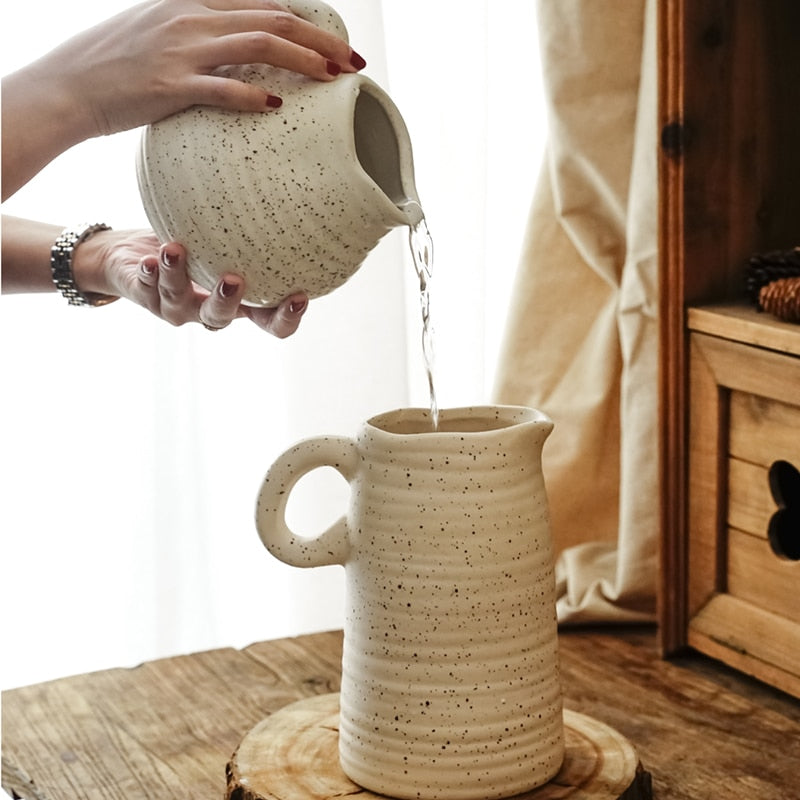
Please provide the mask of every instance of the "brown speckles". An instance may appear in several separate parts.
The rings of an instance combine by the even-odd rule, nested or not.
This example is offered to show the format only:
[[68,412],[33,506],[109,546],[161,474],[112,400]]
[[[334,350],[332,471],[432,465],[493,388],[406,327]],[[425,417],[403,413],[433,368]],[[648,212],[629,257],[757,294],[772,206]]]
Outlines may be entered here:
[[[346,774],[370,790],[397,797],[438,799],[499,797],[522,793],[548,781],[558,770],[563,754],[560,681],[558,676],[553,557],[539,454],[552,423],[538,412],[514,407],[443,409],[438,432],[432,432],[424,409],[401,410],[375,417],[362,427],[350,456],[341,459],[342,440],[325,438],[308,442],[290,459],[300,464],[278,483],[296,479],[298,471],[321,463],[318,451],[337,441],[324,464],[340,464],[348,472],[352,495],[346,524],[346,616],[341,697],[340,754]],[[287,550],[268,529],[272,522],[261,514],[258,526],[270,549],[283,559]],[[312,563],[304,550],[299,560]]]
[[[411,221],[402,206],[409,201],[417,203],[410,142],[400,114],[382,89],[362,74],[342,74],[331,82],[315,81],[265,65],[227,67],[229,75],[262,87],[283,98],[282,108],[265,113],[236,113],[198,106],[147,127],[143,133],[137,166],[142,201],[153,229],[162,240],[178,240],[187,245],[190,275],[209,290],[224,272],[234,268],[246,278],[246,301],[256,305],[274,305],[290,293],[303,289],[312,297],[324,295],[348,280],[387,231]],[[369,140],[370,165],[362,165],[353,141]],[[358,98],[365,93],[371,98],[366,117],[357,113]],[[335,15],[324,18],[342,35],[341,20]],[[304,14],[311,13],[310,3],[300,2]],[[375,126],[376,115],[386,124]]]

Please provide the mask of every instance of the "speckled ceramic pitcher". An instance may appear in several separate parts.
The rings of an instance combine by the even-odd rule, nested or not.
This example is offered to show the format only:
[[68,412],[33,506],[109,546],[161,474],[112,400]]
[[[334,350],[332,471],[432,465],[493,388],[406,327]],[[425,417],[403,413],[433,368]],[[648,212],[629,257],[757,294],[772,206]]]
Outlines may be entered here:
[[[187,246],[189,273],[197,283],[211,290],[223,273],[234,270],[245,277],[245,303],[270,307],[295,291],[305,290],[311,297],[327,294],[352,276],[378,241],[392,228],[419,223],[422,213],[414,184],[412,153],[407,129],[395,105],[379,86],[363,74],[343,74],[326,83],[267,65],[225,67],[224,74],[261,86],[284,100],[280,109],[254,113],[235,113],[208,107],[195,107],[145,128],[136,162],[141,199],[151,225],[161,241],[176,240]],[[347,40],[347,31],[337,12],[318,0],[289,0],[284,4],[295,13]]]
[[[558,669],[553,558],[546,496],[541,467],[541,449],[553,426],[545,414],[522,407],[489,406],[442,411],[438,431],[433,432],[427,410],[404,409],[376,416],[363,425],[356,439],[327,436],[302,441],[278,459],[265,478],[257,504],[257,528],[266,547],[280,560],[299,567],[342,563],[346,570],[346,600],[339,747],[343,772],[364,788],[394,797],[461,800],[510,797],[548,782],[559,770],[564,754],[561,692]],[[286,526],[284,510],[293,486],[305,473],[322,466],[335,467],[351,485],[351,501],[347,514],[316,538],[299,537]]]

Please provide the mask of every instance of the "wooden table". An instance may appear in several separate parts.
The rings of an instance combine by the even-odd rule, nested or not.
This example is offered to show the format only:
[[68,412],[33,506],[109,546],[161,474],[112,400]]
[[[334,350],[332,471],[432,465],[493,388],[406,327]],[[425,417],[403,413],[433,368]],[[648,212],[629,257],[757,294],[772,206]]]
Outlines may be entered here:
[[[339,691],[341,632],[331,632],[255,644],[242,650],[224,649],[146,663],[132,669],[118,669],[68,678],[5,692],[2,697],[3,737],[2,746],[3,786],[12,796],[33,800],[221,800],[225,792],[225,765],[244,735],[263,718],[298,698]],[[632,742],[653,779],[654,796],[659,800],[787,800],[800,797],[800,702],[696,655],[668,662],[659,659],[654,631],[645,629],[567,631],[560,636],[565,705],[611,725]]]

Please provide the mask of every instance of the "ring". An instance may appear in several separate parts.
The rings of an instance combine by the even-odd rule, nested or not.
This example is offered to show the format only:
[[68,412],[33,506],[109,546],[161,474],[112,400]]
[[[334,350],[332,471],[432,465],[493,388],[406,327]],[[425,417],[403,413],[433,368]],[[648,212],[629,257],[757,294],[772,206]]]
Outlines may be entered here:
[[201,323],[205,329],[212,332],[216,332],[222,330],[225,326],[220,327],[216,327],[209,325],[201,320]]

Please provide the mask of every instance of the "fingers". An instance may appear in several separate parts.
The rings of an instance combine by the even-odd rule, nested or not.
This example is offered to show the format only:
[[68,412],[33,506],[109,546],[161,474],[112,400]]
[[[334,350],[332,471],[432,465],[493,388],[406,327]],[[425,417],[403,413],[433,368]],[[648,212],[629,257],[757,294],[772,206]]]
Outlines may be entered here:
[[198,310],[198,320],[208,329],[214,331],[227,327],[236,316],[244,293],[244,282],[240,277],[233,275],[225,275],[219,282],[212,293],[203,301]]
[[[366,66],[364,59],[353,50],[345,39],[299,16],[282,4],[271,0],[216,0],[211,6],[222,12],[217,19],[220,26],[219,35],[259,31],[266,33],[308,49],[338,64],[342,71],[350,72],[359,70]],[[251,63],[264,60],[256,58],[249,60],[226,60],[219,63]],[[325,79],[325,74],[319,73],[320,78]]]
[[152,290],[158,288],[158,259],[154,256],[145,256],[140,260],[138,278],[141,285]]
[[343,39],[299,17],[275,4],[269,3],[265,10],[237,9],[222,10],[213,20],[214,36],[207,43],[204,58],[209,67],[193,76],[192,103],[221,107],[228,110],[261,111],[281,106],[281,100],[258,87],[216,74],[211,65],[263,63],[302,74],[320,81],[330,81],[343,72],[355,72],[367,66],[365,60]]
[[187,271],[186,250],[179,244],[171,242],[161,246],[158,256],[149,252],[141,257],[133,270],[124,271],[131,277],[124,279],[128,288],[123,294],[171,324],[177,326],[190,322],[200,323],[209,330],[217,331],[227,327],[236,317],[247,317],[264,330],[279,338],[286,338],[296,331],[308,305],[308,296],[301,292],[292,294],[274,308],[258,308],[242,305],[245,289],[244,278],[232,273],[224,274],[211,292],[205,291],[192,282]]
[[285,298],[276,308],[262,308],[242,307],[243,313],[264,330],[279,338],[286,338],[294,333],[298,328],[303,315],[308,307],[308,297],[302,293],[298,293]]
[[335,47],[327,47],[290,39],[259,31],[248,31],[227,35],[217,40],[213,46],[214,61],[227,64],[264,63],[296,72],[321,81],[330,81],[343,72],[357,72],[357,65],[365,65],[364,60],[339,39],[335,41]]
[[200,291],[188,276],[185,251],[180,245],[169,243],[161,247],[158,283],[161,315],[168,321],[177,325],[193,321],[199,322],[208,329],[215,331],[227,327],[236,316],[244,293],[244,280],[238,276],[230,274],[224,275],[217,284],[212,292],[207,294]]
[[161,300],[159,290],[159,258],[154,255],[148,255],[141,258],[135,275],[124,283],[130,285],[130,290],[127,294],[130,298],[156,315],[161,317]]
[[130,284],[129,297],[158,316],[176,326],[197,319],[197,310],[202,299],[195,298],[194,286],[191,282],[186,271],[185,250],[174,242],[161,247],[157,256],[149,253],[141,258]]
[[195,90],[193,94],[193,102],[197,104],[215,106],[229,111],[244,112],[256,112],[279,108],[282,104],[282,99],[265,91],[257,86],[245,83],[238,80],[216,76],[200,76],[195,79]]
[[211,105],[234,111],[266,111],[277,106],[279,99],[269,96],[264,90],[222,77],[216,71],[229,65],[256,63],[271,64],[326,82],[343,72],[354,72],[366,65],[344,39],[300,18],[281,5],[267,0],[165,0],[139,4],[81,33],[46,54],[35,69],[20,76],[15,84],[26,95],[28,82],[46,72],[51,94],[77,99],[70,120],[72,135],[83,139],[130,129],[159,120],[194,105]]
[[348,42],[287,11],[258,12],[246,11],[232,11],[220,16],[222,29],[215,45],[216,60],[220,63],[240,64],[255,63],[265,63],[295,71],[320,80],[330,80],[341,72],[354,72],[366,66],[364,59],[350,47]]
[[194,296],[194,287],[189,278],[186,267],[185,250],[172,242],[161,247],[158,277],[158,291],[160,302],[160,314],[166,320],[177,326],[192,318],[197,306]]

